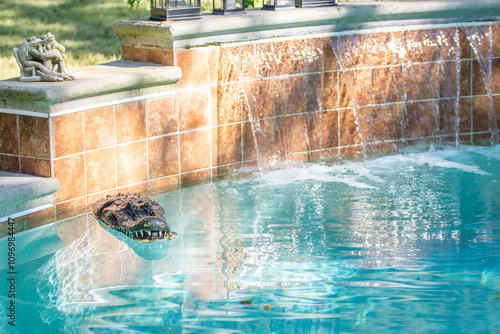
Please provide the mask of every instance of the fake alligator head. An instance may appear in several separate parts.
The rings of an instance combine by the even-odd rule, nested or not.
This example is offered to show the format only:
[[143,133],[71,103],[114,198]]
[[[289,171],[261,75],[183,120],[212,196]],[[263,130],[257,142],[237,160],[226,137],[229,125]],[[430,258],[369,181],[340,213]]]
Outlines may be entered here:
[[155,201],[139,194],[122,194],[120,193],[115,195],[109,195],[95,203],[93,213],[94,217],[104,223],[109,227],[121,232],[137,241],[142,242],[160,241],[173,239],[178,235],[171,230],[163,216],[165,212],[161,206]]

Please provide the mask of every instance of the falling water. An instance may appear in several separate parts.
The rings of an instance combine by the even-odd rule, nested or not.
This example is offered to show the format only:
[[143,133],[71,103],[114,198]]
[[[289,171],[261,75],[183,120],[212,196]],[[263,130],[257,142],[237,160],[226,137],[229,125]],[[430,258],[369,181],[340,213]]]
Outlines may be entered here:
[[[289,54],[278,48],[254,53],[255,61],[264,73],[249,84],[241,84],[244,108],[251,125],[253,139],[260,168],[285,160],[301,160],[309,161],[314,158],[327,159],[326,150],[361,147],[364,154],[381,149],[396,150],[405,145],[453,143],[458,148],[462,135],[480,132],[472,126],[470,131],[466,127],[469,115],[461,122],[461,96],[468,93],[462,91],[463,59],[464,42],[460,37],[464,30],[478,60],[489,104],[488,109],[488,121],[491,144],[498,144],[498,129],[492,96],[492,26],[473,26],[469,27],[444,28],[335,36],[322,38],[324,42],[320,47]],[[338,133],[330,128],[324,119],[325,112],[333,109],[322,105],[323,99],[328,92],[325,87],[326,73],[339,70],[337,88],[332,94],[339,94],[340,102],[344,87],[351,105],[338,105],[338,123],[342,122],[340,112],[352,112],[353,123],[338,124]],[[295,73],[283,73],[277,70],[286,56],[293,57],[295,66],[304,66]],[[339,66],[335,69],[326,69],[327,54],[333,53]],[[351,127],[354,138],[347,140],[339,134],[345,132],[345,127]],[[303,70],[312,62],[321,62],[322,66],[314,71]],[[265,102],[258,95],[268,89]],[[305,106],[297,104],[297,97],[304,100]],[[336,136],[339,140],[331,140],[330,136]]]
[[490,135],[490,144],[495,145],[499,143],[498,128],[495,110],[493,103],[492,90],[492,71],[493,67],[492,62],[493,55],[492,53],[493,47],[492,30],[492,26],[472,26],[470,27],[465,27],[464,30],[465,31],[470,44],[479,64],[481,74],[488,99],[487,118],[488,116],[488,127]]

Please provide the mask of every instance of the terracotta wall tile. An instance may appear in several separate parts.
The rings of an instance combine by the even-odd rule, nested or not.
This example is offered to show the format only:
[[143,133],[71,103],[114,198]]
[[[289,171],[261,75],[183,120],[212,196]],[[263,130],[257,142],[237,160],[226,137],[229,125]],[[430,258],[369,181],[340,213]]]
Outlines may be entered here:
[[224,84],[232,82],[237,82],[241,80],[242,70],[242,66],[241,51],[240,47],[236,46],[231,46],[227,47],[220,48],[220,54],[218,72],[218,84]]
[[361,142],[357,128],[355,122],[354,112],[352,108],[347,109],[343,109],[339,110],[340,122],[339,126],[340,128],[340,132],[339,145],[342,146],[360,144]]
[[169,135],[148,140],[148,153],[149,175],[149,179],[154,179],[179,173],[179,152],[178,135]]
[[50,159],[49,132],[49,122],[48,118],[45,118],[19,115],[20,153],[22,155],[32,157]]
[[397,140],[403,138],[401,119],[404,114],[404,104],[387,104],[385,105],[380,105],[369,107],[363,107],[358,110],[359,128],[363,136],[363,138],[366,143],[370,143],[378,141]]
[[491,145],[491,134],[489,133],[474,133],[472,137],[473,144],[481,146],[487,146]]
[[122,58],[126,60],[136,61],[141,62],[147,62],[147,52],[145,48],[140,46],[139,46],[122,45],[121,50],[122,48]]
[[[308,76],[293,76],[293,77],[282,79],[283,87],[287,94],[286,99],[286,109],[282,114],[291,114],[302,113],[306,111],[306,105],[308,102],[311,103],[310,107],[316,106],[318,101],[314,99],[311,95],[315,93],[313,89],[318,89],[319,82],[312,80],[313,79],[318,79],[318,77],[310,79],[310,80]],[[313,86],[309,89],[304,89],[310,81]],[[320,92],[316,92],[318,95],[318,99],[320,96]],[[279,112],[276,114],[280,114]]]
[[175,65],[181,68],[182,73],[182,77],[177,84],[178,89],[186,88],[190,88],[208,85],[209,81],[208,56],[208,50],[203,47],[198,48],[182,49],[175,49],[176,61]]
[[347,96],[355,105],[362,106],[373,103],[372,98],[372,69],[360,69],[358,70],[351,70],[343,72],[340,79],[340,94],[341,107],[349,106],[349,103],[346,104],[346,100]]
[[495,95],[492,100],[494,108],[496,113],[497,125],[497,126],[500,131],[500,95]]
[[473,57],[471,52],[473,52],[465,31],[463,27],[459,27],[461,28],[458,28],[459,38],[460,50],[461,58],[464,59],[469,59]]
[[115,144],[115,114],[113,106],[93,109],[84,112],[84,118],[85,150],[91,150],[101,148]]
[[488,113],[493,113],[495,109],[493,102],[486,96],[482,96],[478,97],[473,97],[473,131],[476,132],[484,131],[488,131],[490,127]]
[[20,171],[20,166],[19,162],[20,158],[17,156],[8,155],[0,154],[0,171],[6,171],[15,173],[19,173]]
[[[251,105],[250,106],[251,110],[250,111],[254,119],[272,116],[274,112],[275,90],[276,85],[273,81],[278,79],[270,79],[264,80],[254,81],[245,85],[246,97],[250,101]],[[254,103],[251,103],[253,99]]]
[[[398,52],[398,48],[402,46],[401,44],[395,42],[394,39],[400,36],[393,36],[395,35],[391,32],[383,32],[370,34],[365,35],[366,39],[365,38],[366,47],[361,50],[370,57],[371,66],[381,66],[394,65],[400,63],[400,58]],[[395,49],[392,49],[394,45]]]
[[500,57],[500,21],[496,21],[492,26],[492,39],[493,45],[492,56],[495,57]]
[[245,161],[252,160],[257,158],[257,154],[255,148],[255,142],[254,137],[252,131],[252,124],[249,122],[245,122],[243,125],[243,160]]
[[404,77],[407,93],[406,91],[407,100],[417,100],[438,98],[439,94],[440,80],[438,63],[430,63],[426,64],[413,64],[406,67]]
[[217,86],[217,125],[225,124],[242,121],[242,105],[241,88],[239,83],[230,83],[228,84],[222,84]]
[[25,157],[21,157],[20,161],[21,167],[21,173],[26,174],[44,177],[51,177],[51,165],[50,160],[41,159]]
[[218,134],[218,139],[216,143],[217,157],[216,164],[212,165],[220,165],[238,162],[242,161],[242,151],[241,142],[242,138],[241,129],[241,124],[237,123],[238,124],[234,124],[223,126],[218,126],[216,130]]
[[198,128],[208,126],[210,119],[210,91],[209,86],[198,90],[188,91],[179,91],[177,97],[178,95],[179,123],[179,130],[184,131]]
[[87,184],[87,193],[90,194],[111,189],[116,187],[116,165],[115,167],[116,160],[115,147],[111,147],[109,148],[105,148],[85,153],[86,178]]
[[146,52],[147,52],[147,62],[151,63],[160,64],[168,66],[174,66],[174,53],[172,49],[158,48],[148,48]]
[[316,74],[309,74],[307,77],[307,82],[305,87],[306,111],[310,112],[317,111],[321,110],[321,94],[323,87],[323,75],[319,73],[320,74],[314,73]]
[[437,38],[434,42],[437,44],[437,48],[439,52],[439,56],[440,60],[457,60],[457,57],[461,57],[461,51],[456,47],[460,42],[456,38],[456,33],[458,32],[458,28],[447,27],[449,28],[442,28],[438,29],[437,34]]
[[87,213],[86,201],[85,197],[75,199],[60,203],[56,205],[56,217],[57,221],[63,220],[80,215]]
[[210,142],[211,140],[210,129],[204,129],[202,130],[196,130],[180,134],[180,150],[181,168],[181,172],[193,171],[194,170],[206,168],[210,166]]
[[116,135],[116,143],[124,143],[130,141],[142,139],[146,139],[146,110],[144,101],[138,101],[115,106]]
[[273,42],[273,44],[275,63],[275,75],[289,75],[306,72],[306,49],[307,45],[305,40],[301,39],[296,40],[280,41]]
[[460,130],[460,133],[470,133],[472,130],[472,122],[471,124],[472,116],[471,108],[472,104],[472,98],[461,98],[459,99],[460,109],[460,122],[459,126]]
[[[23,216],[14,219],[14,232],[17,233],[21,232],[25,230],[25,217],[27,216]],[[7,221],[3,222],[0,222],[0,238],[2,238],[8,235],[9,231],[7,225]]]
[[322,161],[330,162],[334,161],[339,158],[340,150],[339,148],[327,148],[329,149],[324,149],[321,151],[321,155]]
[[168,96],[159,98],[148,100],[148,136],[150,137],[177,132],[178,128],[177,105],[175,96]]
[[413,30],[405,31],[403,38],[403,44],[405,48],[405,56],[404,61],[414,63],[426,62],[435,61],[439,60],[439,56],[440,52],[439,48],[432,44],[436,43],[429,43],[426,41],[437,41],[438,31],[433,29],[427,30]]
[[306,72],[323,72],[324,61],[323,40],[324,39],[320,38],[305,39],[306,45],[304,54],[306,63]]
[[346,147],[341,147],[340,150],[340,156],[343,158],[350,159],[354,158],[355,159],[359,158],[361,155],[363,150],[363,146],[360,144],[356,146]]
[[375,104],[380,104],[404,101],[405,96],[404,87],[405,87],[404,82],[403,71],[401,66],[395,66],[389,67],[376,68],[372,70],[371,88],[372,96],[372,102]]
[[322,101],[322,109],[325,110],[335,109],[339,107],[338,97],[339,93],[339,82],[338,78],[339,74],[336,70],[332,72],[325,72],[324,75],[323,87],[322,96],[323,100]]
[[146,181],[148,177],[147,160],[147,140],[139,141],[116,146],[116,162],[117,184],[118,187]]
[[167,192],[174,191],[179,189],[179,175],[174,175],[172,176],[166,177],[150,181],[149,184],[149,195],[152,196],[165,193]]
[[498,58],[492,60],[492,86],[491,88],[492,94],[500,94],[500,58]]
[[209,84],[212,85],[217,85],[219,76],[218,77],[219,71],[219,63],[220,59],[221,49],[219,46],[209,46],[208,49],[208,59],[209,65],[208,63],[209,69],[208,67],[209,75]]
[[197,186],[211,182],[211,170],[200,170],[202,171],[197,171],[185,173],[180,175],[181,179],[180,186],[182,188]]
[[488,73],[490,64],[487,59],[482,65],[476,60],[473,61],[473,95],[483,95],[487,94],[490,89],[492,94],[500,94],[500,59],[496,58],[491,61],[491,78],[488,77]]
[[266,119],[254,122],[254,129],[253,133],[255,138],[256,144],[256,149],[258,148],[259,159],[263,159],[270,156],[276,155],[279,147],[279,142],[276,140],[280,138],[277,134],[276,119],[274,118]]
[[15,154],[19,154],[18,143],[17,119],[17,115],[12,114],[0,113],[0,153]]
[[242,66],[241,72],[241,81],[253,80],[257,79],[257,70],[255,57],[255,44],[240,46],[240,54]]
[[322,148],[329,148],[338,147],[339,143],[338,139],[339,111],[337,110],[331,110],[323,112],[321,123],[322,123]]
[[442,135],[453,134],[453,138],[455,133],[459,131],[458,125],[458,121],[460,116],[459,111],[459,105],[457,105],[456,99],[444,99],[439,101],[440,133]]
[[348,81],[351,75],[348,73],[347,79],[343,72],[339,72],[339,108],[352,108],[353,106],[352,99],[352,92],[349,90],[348,85]]
[[79,154],[77,155],[71,156],[64,158],[58,159],[54,161],[54,177],[58,179],[60,183],[60,188],[56,193],[56,202],[60,202],[85,196],[85,179],[84,154]]
[[82,112],[79,112],[55,117],[52,119],[53,125],[53,135],[55,154],[55,158],[64,156],[83,152],[84,148],[84,137],[83,114]]
[[143,196],[148,196],[148,182],[143,182],[137,184],[119,187],[117,188],[117,192],[124,193],[139,193]]
[[52,223],[55,221],[55,207],[51,207],[31,214],[26,215],[26,230]]
[[472,74],[471,69],[472,65],[472,61],[468,60],[463,60],[461,61],[460,70],[460,96],[470,96],[472,93],[472,85],[471,78]]
[[336,55],[333,49],[337,50],[338,37],[326,37],[322,38],[323,46],[323,67],[324,71],[337,70],[339,69],[339,63]]
[[435,136],[437,135],[438,118],[437,110],[438,106],[436,102],[430,101],[424,101],[422,102],[407,103],[406,107],[407,109],[407,117],[404,130],[406,138],[415,138]]
[[274,53],[273,43],[269,42],[265,43],[255,43],[255,62],[257,74],[257,78],[267,77],[271,76],[276,75],[276,59]]

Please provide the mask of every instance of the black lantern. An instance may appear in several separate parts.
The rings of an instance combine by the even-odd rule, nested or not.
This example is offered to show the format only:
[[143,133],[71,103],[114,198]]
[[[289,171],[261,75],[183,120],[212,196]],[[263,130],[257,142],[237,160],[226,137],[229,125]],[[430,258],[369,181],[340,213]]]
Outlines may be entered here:
[[240,14],[245,13],[245,9],[244,0],[213,0],[213,14],[219,14],[223,15],[228,14]]
[[262,9],[267,10],[277,10],[290,9],[294,9],[295,7],[295,0],[264,0]]
[[333,0],[295,0],[295,6],[303,8],[310,7],[330,6],[335,6],[337,1]]
[[170,20],[176,20],[197,19],[201,18],[201,7],[200,0],[151,0],[150,19],[163,21]]

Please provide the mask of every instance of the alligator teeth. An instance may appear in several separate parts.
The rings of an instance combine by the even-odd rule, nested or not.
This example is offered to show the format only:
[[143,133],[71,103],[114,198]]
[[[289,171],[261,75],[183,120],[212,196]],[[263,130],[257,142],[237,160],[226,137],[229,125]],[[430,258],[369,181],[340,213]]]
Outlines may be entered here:
[[143,236],[143,231],[141,229],[140,233],[141,235],[141,239]]
[[149,231],[147,231],[149,237],[150,235],[151,237],[151,232]]

